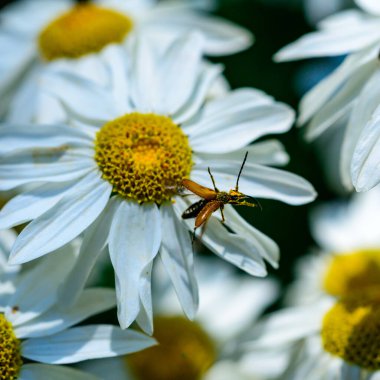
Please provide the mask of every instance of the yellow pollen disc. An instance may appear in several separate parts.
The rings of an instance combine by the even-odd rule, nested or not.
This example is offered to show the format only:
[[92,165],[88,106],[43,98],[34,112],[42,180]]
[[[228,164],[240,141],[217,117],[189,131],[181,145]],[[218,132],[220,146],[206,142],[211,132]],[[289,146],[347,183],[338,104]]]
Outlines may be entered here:
[[361,291],[369,287],[376,285],[380,285],[380,250],[364,250],[342,255],[336,255],[331,261],[324,278],[323,286],[326,292],[334,296],[345,296],[357,291]]
[[182,317],[159,317],[155,319],[155,331],[154,335],[159,345],[125,357],[128,367],[136,378],[140,380],[199,380],[216,359],[216,352],[214,344],[208,336],[199,325]]
[[380,370],[380,287],[368,289],[362,294],[346,297],[337,302],[324,317],[322,329],[322,336],[323,346],[326,351],[341,358],[347,362],[368,370]]
[[132,113],[121,117],[105,124],[97,134],[95,144],[95,159],[103,175],[103,179],[112,184],[114,192],[127,199],[133,199],[139,202],[153,202],[160,204],[172,198],[177,192],[183,179],[189,176],[192,166],[192,153],[187,137],[182,131],[170,118],[153,114],[146,114]]
[[41,32],[38,39],[40,53],[45,60],[50,61],[61,58],[77,58],[90,53],[98,52],[106,46],[113,43],[121,43],[133,27],[133,23],[131,19],[125,15],[109,9],[99,7],[93,4],[86,3],[76,5],[69,11],[65,13],[46,26]]
[[22,361],[20,351],[20,341],[16,337],[13,330],[11,323],[7,321],[3,314],[0,314],[0,380],[13,380],[17,379],[19,373],[22,365]]

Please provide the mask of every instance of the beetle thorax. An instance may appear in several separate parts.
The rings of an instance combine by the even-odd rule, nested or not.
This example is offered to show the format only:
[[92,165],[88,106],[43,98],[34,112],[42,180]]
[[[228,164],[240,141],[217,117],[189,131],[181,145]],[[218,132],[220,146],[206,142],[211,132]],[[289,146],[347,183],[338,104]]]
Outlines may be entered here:
[[225,192],[218,192],[216,198],[217,201],[220,201],[224,203],[228,203],[231,199],[231,197],[229,193]]

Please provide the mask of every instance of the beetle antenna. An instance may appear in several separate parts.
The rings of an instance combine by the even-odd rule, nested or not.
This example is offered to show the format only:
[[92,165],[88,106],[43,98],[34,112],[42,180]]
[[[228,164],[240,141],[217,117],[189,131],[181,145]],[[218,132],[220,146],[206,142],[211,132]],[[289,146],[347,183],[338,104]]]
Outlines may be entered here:
[[216,187],[215,181],[210,169],[210,167],[208,167],[208,172],[211,178],[214,188],[215,192],[219,192],[219,191]]
[[248,150],[245,154],[243,162],[240,168],[240,169],[237,179],[236,184],[235,191],[238,191],[238,187],[239,181],[242,171],[247,159],[248,154]]

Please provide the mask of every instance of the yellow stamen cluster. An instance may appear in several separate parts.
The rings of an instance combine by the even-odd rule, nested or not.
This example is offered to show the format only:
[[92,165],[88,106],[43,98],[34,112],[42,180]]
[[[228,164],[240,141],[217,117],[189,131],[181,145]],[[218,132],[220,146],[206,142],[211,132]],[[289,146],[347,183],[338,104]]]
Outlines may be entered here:
[[3,314],[0,314],[0,380],[13,380],[17,379],[22,363],[20,352],[20,341],[16,337],[13,330],[11,323],[7,321]]
[[114,192],[127,199],[133,199],[139,202],[153,202],[160,204],[172,198],[176,193],[183,179],[189,176],[192,166],[192,153],[187,137],[177,125],[168,117],[151,114],[132,113],[121,117],[105,124],[97,134],[95,144],[95,159],[103,175],[103,179],[112,184]]
[[380,370],[380,293],[378,288],[373,288],[359,294],[343,298],[334,305],[324,317],[322,329],[322,336],[323,346],[326,351],[341,358],[347,362],[369,370]]
[[135,377],[140,380],[199,380],[216,359],[216,351],[213,343],[208,336],[199,325],[182,317],[159,317],[155,319],[155,337],[160,345],[126,357],[126,362]]
[[113,43],[121,43],[133,27],[133,22],[129,17],[113,10],[102,8],[93,4],[87,3],[76,5],[69,11],[59,17],[44,28],[41,32],[38,40],[40,53],[45,60],[50,61],[61,58],[77,58],[90,53],[98,52],[106,46]]
[[380,250],[363,250],[361,251],[355,252],[343,255],[337,255],[332,259],[325,276],[323,286],[326,292],[334,296],[340,297],[352,294],[354,292],[362,291],[369,287],[376,285],[380,285]]

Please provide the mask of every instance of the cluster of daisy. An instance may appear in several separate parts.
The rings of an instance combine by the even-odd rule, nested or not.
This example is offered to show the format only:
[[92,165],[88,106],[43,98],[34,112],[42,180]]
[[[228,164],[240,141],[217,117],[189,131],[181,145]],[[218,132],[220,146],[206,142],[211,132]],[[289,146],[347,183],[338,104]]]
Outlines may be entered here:
[[[275,280],[254,278],[267,276],[267,264],[278,269],[280,249],[275,242],[242,218],[232,205],[249,205],[255,213],[261,197],[299,206],[314,201],[317,192],[303,177],[278,168],[290,160],[280,141],[263,137],[288,132],[296,120],[293,109],[255,88],[231,89],[223,73],[223,67],[206,59],[240,52],[251,46],[254,37],[246,29],[211,14],[215,4],[210,0],[17,0],[0,11],[0,196],[5,200],[0,212],[0,379],[117,379],[140,380],[373,379],[380,368],[380,249],[378,189],[355,196],[350,204],[321,207],[314,214],[312,227],[323,252],[314,252],[301,262],[298,279],[288,292],[286,309],[261,317],[280,292]],[[275,58],[282,60],[347,53],[347,57],[338,69],[309,92],[301,102],[299,124],[309,122],[307,136],[314,140],[337,124],[346,130],[340,157],[342,181],[349,190],[368,191],[380,182],[379,93],[380,6],[376,0],[356,0],[362,11],[347,11],[322,22],[321,29],[282,49]],[[99,274],[109,264],[116,287],[100,287]],[[197,254],[199,242],[218,257]]]

